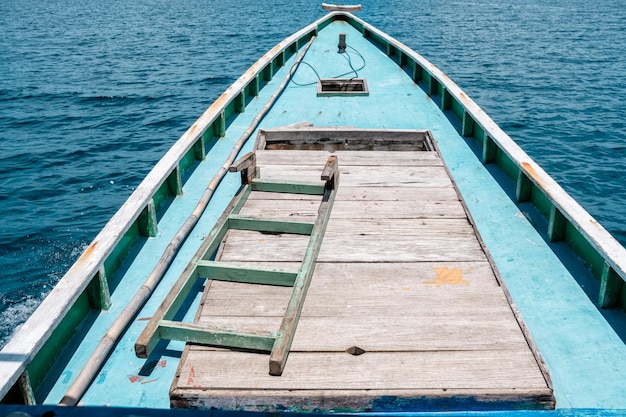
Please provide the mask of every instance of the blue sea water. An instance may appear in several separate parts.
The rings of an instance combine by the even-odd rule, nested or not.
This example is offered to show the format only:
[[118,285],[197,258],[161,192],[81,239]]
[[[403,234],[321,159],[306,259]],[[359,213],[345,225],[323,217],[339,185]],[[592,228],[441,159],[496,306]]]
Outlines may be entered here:
[[[283,38],[323,15],[318,2],[306,0],[230,1],[202,0],[47,0],[1,0],[0,13],[0,346],[36,306],[175,140],[249,65]],[[364,0],[360,16],[421,53],[458,83],[510,135],[622,243],[626,243],[626,80],[626,7],[618,0]]]

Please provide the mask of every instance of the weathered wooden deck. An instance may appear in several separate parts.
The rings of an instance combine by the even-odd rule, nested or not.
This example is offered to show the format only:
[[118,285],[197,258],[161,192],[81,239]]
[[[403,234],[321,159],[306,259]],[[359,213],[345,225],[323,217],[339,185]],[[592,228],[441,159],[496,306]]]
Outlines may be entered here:
[[[497,278],[442,162],[436,152],[337,151],[341,175],[339,189],[286,367],[282,377],[268,375],[268,354],[187,345],[170,392],[171,406],[260,410],[365,410],[450,409],[472,406],[488,408],[553,408],[552,392]],[[279,326],[292,288],[212,281],[207,283],[196,321],[248,330],[275,331]],[[277,267],[298,267],[309,237],[231,230],[222,247],[220,260]],[[257,151],[262,179],[317,180],[328,151]],[[253,192],[243,209],[241,215],[313,220],[319,203],[318,197]]]

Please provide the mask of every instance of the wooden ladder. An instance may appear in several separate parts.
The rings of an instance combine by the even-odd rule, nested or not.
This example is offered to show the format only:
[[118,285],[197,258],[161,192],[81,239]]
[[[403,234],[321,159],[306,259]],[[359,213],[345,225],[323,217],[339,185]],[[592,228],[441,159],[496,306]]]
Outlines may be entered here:
[[[270,352],[269,371],[271,375],[281,375],[284,369],[316,262],[337,189],[339,174],[336,156],[330,156],[322,171],[321,179],[325,183],[309,183],[257,179],[256,156],[253,152],[247,154],[229,168],[230,172],[241,172],[242,188],[231,202],[184,271],[151,319],[135,344],[136,356],[146,359],[160,340],[176,340],[216,346]],[[236,329],[195,323],[187,323],[173,320],[198,279],[207,279],[267,285],[292,286],[293,290],[279,330],[275,332],[240,332]],[[310,239],[300,269],[288,272],[259,268],[246,268],[234,263],[210,260],[215,254],[229,229],[309,235]],[[272,220],[251,218],[238,215],[252,191],[257,191],[317,195],[323,196],[315,223]]]

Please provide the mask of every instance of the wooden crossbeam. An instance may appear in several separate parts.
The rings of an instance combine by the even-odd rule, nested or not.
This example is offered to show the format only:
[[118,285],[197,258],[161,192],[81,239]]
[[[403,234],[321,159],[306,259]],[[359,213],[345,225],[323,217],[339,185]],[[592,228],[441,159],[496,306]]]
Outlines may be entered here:
[[245,267],[239,264],[220,261],[198,261],[196,265],[199,277],[223,281],[250,283],[281,286],[293,286],[297,276],[297,271],[284,271],[273,269],[272,270],[266,269]]
[[252,180],[252,190],[255,191],[275,192],[284,193],[301,194],[314,195],[324,195],[324,185],[317,183],[294,182],[274,180]]
[[308,235],[312,232],[315,223],[304,222],[284,221],[260,219],[244,217],[243,216],[231,215],[229,218],[229,228],[233,229],[277,233],[284,233]]
[[241,333],[237,329],[218,326],[211,326],[203,324],[185,323],[166,320],[162,320],[159,324],[159,332],[162,339],[171,340],[181,340],[194,343],[200,343],[213,346],[227,347],[262,351],[269,352],[272,348],[275,341],[275,336],[272,332],[262,333]]

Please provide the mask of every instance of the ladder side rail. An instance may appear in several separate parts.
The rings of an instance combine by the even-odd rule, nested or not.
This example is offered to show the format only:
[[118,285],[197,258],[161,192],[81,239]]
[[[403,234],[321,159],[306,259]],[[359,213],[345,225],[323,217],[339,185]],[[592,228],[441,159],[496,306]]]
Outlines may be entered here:
[[278,376],[282,375],[290,350],[313,273],[335,197],[339,179],[337,159],[333,154],[329,159],[324,168],[321,178],[325,181],[325,192],[318,210],[318,214],[304,258],[293,288],[292,294],[270,355],[269,368],[270,375]]
[[150,354],[160,339],[159,331],[159,321],[166,319],[171,319],[177,312],[191,290],[198,276],[196,261],[203,259],[208,255],[212,255],[218,248],[222,241],[229,227],[228,222],[228,218],[233,209],[242,206],[249,194],[249,184],[242,189],[237,197],[233,199],[219,219],[192,259],[152,317],[140,335],[135,344],[135,352],[138,358],[147,358]]

